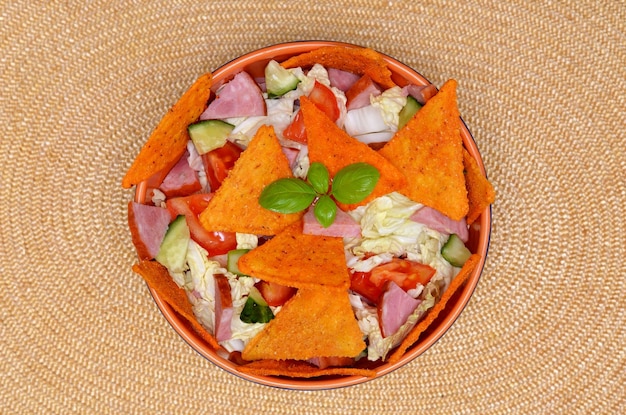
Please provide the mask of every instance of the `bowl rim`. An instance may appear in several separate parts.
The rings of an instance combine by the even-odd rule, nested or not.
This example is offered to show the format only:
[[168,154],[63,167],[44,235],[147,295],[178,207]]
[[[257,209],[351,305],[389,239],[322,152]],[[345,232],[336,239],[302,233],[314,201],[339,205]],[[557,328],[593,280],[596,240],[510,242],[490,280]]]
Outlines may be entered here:
[[[189,346],[216,366],[238,377],[263,385],[277,388],[295,390],[322,390],[342,388],[376,380],[389,373],[405,366],[432,347],[435,343],[445,335],[458,318],[469,302],[482,274],[489,250],[491,232],[492,210],[488,205],[473,225],[484,231],[479,231],[476,250],[480,257],[479,262],[462,288],[456,300],[444,309],[444,315],[437,318],[441,323],[425,334],[395,363],[383,363],[375,368],[376,376],[372,377],[356,376],[338,376],[314,378],[294,378],[271,376],[250,375],[237,370],[238,365],[230,361],[218,351],[213,350],[170,306],[161,299],[156,291],[148,287],[157,306],[167,321]],[[364,47],[353,43],[319,40],[300,40],[274,44],[257,49],[229,61],[213,71],[214,84],[211,88],[215,90],[232,75],[255,64],[275,58],[291,56],[326,46]],[[416,70],[388,55],[378,52],[383,56],[394,76],[421,85],[427,85],[432,83]],[[485,167],[476,142],[465,122],[461,116],[461,134],[464,146],[473,158],[477,161],[482,173],[486,175]],[[147,184],[145,180],[137,185],[134,201],[144,203]]]

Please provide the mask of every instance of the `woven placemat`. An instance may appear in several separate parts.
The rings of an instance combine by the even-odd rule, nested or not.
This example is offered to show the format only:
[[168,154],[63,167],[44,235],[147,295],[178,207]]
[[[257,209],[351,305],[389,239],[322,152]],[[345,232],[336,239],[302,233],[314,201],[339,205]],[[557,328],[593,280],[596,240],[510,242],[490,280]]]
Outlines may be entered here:
[[[626,105],[626,3],[619,1],[367,1],[301,2],[255,1],[22,1],[3,1],[0,7],[1,155],[0,210],[0,414],[97,413],[101,414],[234,413],[330,414],[479,413],[626,414],[625,296]],[[411,65],[438,86],[452,76],[458,80],[461,113],[477,141],[498,196],[493,208],[493,232],[488,260],[474,296],[452,329],[423,356],[383,378],[345,389],[314,392],[288,391],[257,385],[224,372],[197,354],[173,331],[158,310],[142,280],[130,271],[136,257],[126,226],[126,206],[133,193],[120,187],[121,178],[146,138],[166,110],[198,76],[242,54],[270,44],[300,39],[338,40],[371,47]]]

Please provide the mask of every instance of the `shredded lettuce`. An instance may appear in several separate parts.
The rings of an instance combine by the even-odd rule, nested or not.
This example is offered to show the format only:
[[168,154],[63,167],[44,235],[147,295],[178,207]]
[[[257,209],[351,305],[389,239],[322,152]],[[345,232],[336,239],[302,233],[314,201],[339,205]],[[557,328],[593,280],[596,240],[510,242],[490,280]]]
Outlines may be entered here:
[[406,104],[407,100],[400,87],[396,86],[382,92],[382,94],[370,98],[371,105],[379,109],[386,125],[393,131],[397,131],[399,122],[399,113]]

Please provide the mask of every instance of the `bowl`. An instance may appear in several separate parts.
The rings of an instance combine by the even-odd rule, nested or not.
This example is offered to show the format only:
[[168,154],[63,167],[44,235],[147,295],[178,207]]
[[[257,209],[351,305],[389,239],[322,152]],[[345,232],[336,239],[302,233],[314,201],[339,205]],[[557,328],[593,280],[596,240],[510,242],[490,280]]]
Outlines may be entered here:
[[[491,210],[488,206],[469,229],[469,239],[467,246],[472,252],[480,255],[481,259],[463,287],[451,298],[436,320],[411,348],[395,363],[382,363],[374,367],[376,373],[375,377],[352,376],[329,376],[307,379],[267,376],[256,376],[242,373],[237,370],[237,365],[215,350],[203,340],[188,324],[185,319],[180,316],[151,289],[151,293],[157,306],[176,332],[198,353],[222,369],[242,378],[267,386],[290,389],[305,390],[316,390],[340,388],[358,384],[376,379],[408,364],[430,348],[452,325],[466,306],[479,280],[487,255],[489,245],[491,225]],[[263,77],[265,65],[273,58],[279,62],[292,56],[326,46],[356,46],[346,43],[327,41],[298,41],[269,46],[246,54],[225,64],[213,72],[214,83],[212,89],[216,90],[240,71],[245,70],[255,77]],[[392,73],[392,79],[399,85],[410,83],[427,86],[430,82],[415,70],[391,57],[383,55]],[[462,122],[461,133],[464,146],[477,161],[484,174],[484,166],[477,146],[467,126]],[[144,181],[136,187],[135,201],[142,202],[145,198],[147,185]]]

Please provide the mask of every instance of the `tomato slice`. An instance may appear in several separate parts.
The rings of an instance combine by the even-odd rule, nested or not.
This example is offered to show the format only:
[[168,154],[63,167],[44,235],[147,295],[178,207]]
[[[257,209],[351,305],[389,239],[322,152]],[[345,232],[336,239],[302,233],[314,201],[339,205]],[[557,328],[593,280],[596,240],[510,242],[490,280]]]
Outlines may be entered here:
[[235,232],[215,232],[207,231],[201,224],[198,219],[198,214],[203,211],[212,194],[198,194],[196,195],[167,199],[166,205],[172,216],[185,215],[192,239],[201,246],[208,251],[210,256],[226,254],[230,250],[235,249],[237,245],[236,236]]
[[271,282],[265,281],[262,280],[255,284],[255,286],[259,291],[267,303],[271,306],[279,306],[284,305],[286,301],[292,297],[295,294],[296,290],[295,288],[289,287]]
[[377,266],[371,272],[369,277],[371,282],[378,287],[383,287],[385,282],[389,281],[393,281],[406,291],[415,288],[418,284],[425,285],[428,283],[437,270],[427,265],[416,262],[398,258],[394,258],[391,262]]
[[[330,88],[315,80],[314,86],[308,96],[309,99],[322,111],[330,118],[335,121],[340,117],[340,112],[335,95]],[[285,138],[305,144],[307,143],[306,133],[302,116],[300,111],[298,111],[291,124],[284,129],[283,134]]]
[[377,303],[383,292],[383,286],[379,287],[374,284],[370,279],[370,272],[355,272],[351,274],[351,280],[350,289],[364,297],[373,303]]
[[220,148],[211,151],[202,155],[202,158],[205,169],[206,175],[211,191],[214,192],[219,188],[224,179],[225,179],[243,150],[236,145],[228,141]]

